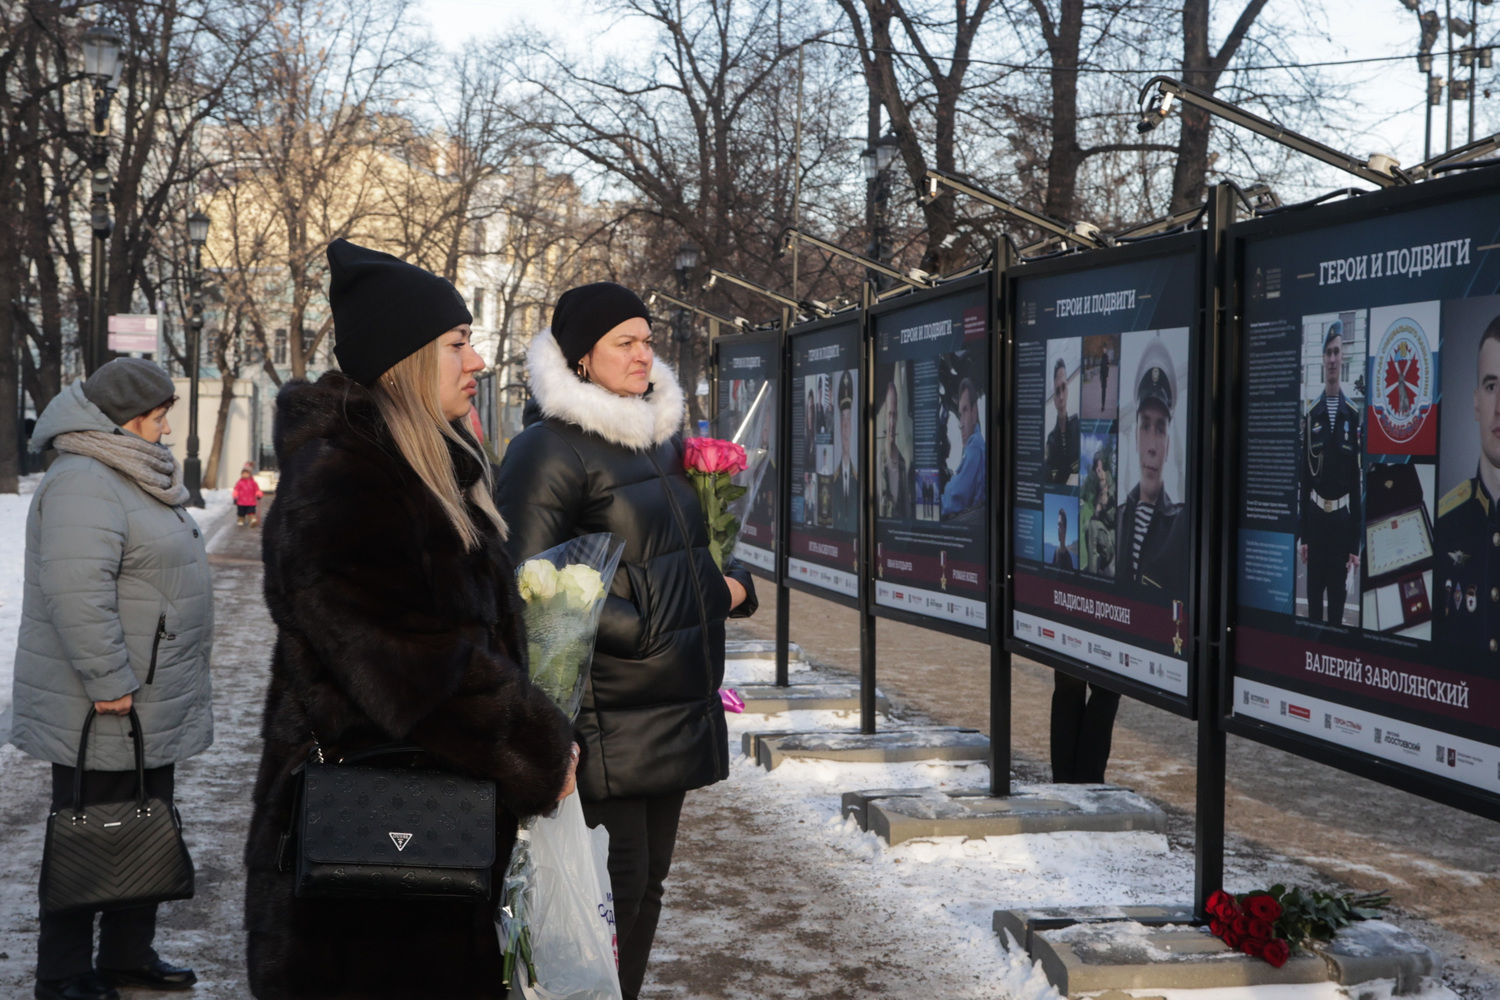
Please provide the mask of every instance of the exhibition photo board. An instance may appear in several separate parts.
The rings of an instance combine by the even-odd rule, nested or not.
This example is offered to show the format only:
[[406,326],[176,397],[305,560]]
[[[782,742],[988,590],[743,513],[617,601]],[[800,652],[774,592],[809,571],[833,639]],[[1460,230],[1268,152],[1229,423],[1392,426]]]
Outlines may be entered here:
[[854,606],[859,597],[860,570],[858,545],[863,478],[859,437],[863,426],[863,313],[852,312],[791,328],[788,332],[790,358],[788,384],[790,412],[789,503],[787,584]]
[[1493,168],[1230,227],[1228,244],[1238,297],[1229,378],[1231,532],[1225,542],[1225,710],[1227,728],[1462,807],[1500,817],[1500,304],[1500,179]]
[[1011,355],[1007,373],[1009,446],[1004,472],[1010,503],[1004,524],[1011,581],[1005,627],[1007,649],[1192,718],[1196,663],[1198,457],[1204,396],[1197,377],[1202,341],[1204,234],[1193,233],[1020,266],[1007,271]]
[[994,287],[992,272],[988,272],[895,299],[870,309],[875,460],[872,488],[875,549],[873,595],[876,614],[982,641],[988,640],[990,569],[990,439],[996,424],[991,382]]
[[714,341],[715,401],[714,436],[741,444],[746,449],[748,468],[734,477],[735,484],[747,487],[749,498],[734,556],[753,573],[773,581],[777,578],[777,530],[781,459],[777,448],[781,409],[780,395],[782,335],[777,331],[722,336]]

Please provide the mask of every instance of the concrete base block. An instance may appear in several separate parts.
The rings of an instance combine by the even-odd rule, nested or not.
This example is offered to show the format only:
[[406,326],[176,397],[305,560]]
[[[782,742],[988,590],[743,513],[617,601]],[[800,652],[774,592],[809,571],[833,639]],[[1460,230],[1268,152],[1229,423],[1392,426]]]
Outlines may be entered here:
[[1032,932],[1031,958],[1040,962],[1050,982],[1066,996],[1108,989],[1192,989],[1316,983],[1328,981],[1327,963],[1315,955],[1294,956],[1280,969],[1231,949],[1204,929],[1183,925],[1149,926],[1128,920],[1086,923]]
[[1316,945],[1312,953],[1293,956],[1281,969],[1228,948],[1205,928],[1190,926],[1190,906],[1157,906],[997,911],[993,919],[996,932],[1009,932],[1043,968],[1053,986],[1067,997],[1112,990],[1201,989],[1332,982],[1347,986],[1378,979],[1396,980],[1396,993],[1414,992],[1423,978],[1441,975],[1441,962],[1436,953],[1409,934],[1384,921],[1357,922],[1328,943]]
[[1063,785],[1019,792],[1003,799],[970,792],[952,793],[932,788],[852,793],[863,798],[856,808],[849,808],[850,796],[845,795],[845,815],[862,816],[861,826],[893,845],[916,838],[952,836],[975,838],[1068,831],[1105,832],[1143,831],[1165,833],[1165,815],[1157,806],[1130,790],[1108,785]]
[[[725,649],[726,660],[741,659],[765,659],[774,660],[776,655],[776,645],[774,640],[754,639],[726,639]],[[800,662],[804,660],[804,653],[797,643],[788,643],[788,662]]]
[[895,730],[872,734],[848,733],[825,733],[762,737],[758,745],[757,761],[768,770],[772,770],[788,759],[813,759],[873,763],[909,762],[927,760],[988,760],[989,739],[977,730],[954,727]]
[[838,736],[847,734],[823,729],[818,730],[779,730],[746,732],[742,734],[742,753],[747,757],[758,760],[759,756],[759,749],[762,741],[771,738],[795,736],[815,735]]
[[[763,684],[747,684],[735,688],[746,703],[745,712],[749,714],[774,714],[795,710],[859,711],[859,684],[845,683],[818,683],[814,684],[793,684],[785,687]],[[876,711],[887,714],[890,707],[888,699],[877,690],[876,695]]]
[[1132,920],[1146,925],[1179,924],[1191,923],[1193,919],[1193,906],[1162,903],[1130,906],[1104,906],[1067,908],[1055,907],[1041,907],[1018,910],[998,910],[993,913],[992,926],[997,935],[1010,934],[1014,940],[1030,952],[1033,929],[1064,926],[1080,923]]
[[1441,957],[1409,933],[1384,921],[1375,920],[1355,923],[1343,929],[1331,942],[1316,944],[1315,949],[1330,965],[1333,979],[1343,985],[1351,985],[1377,979],[1396,979],[1396,993],[1409,993],[1418,990],[1422,977],[1439,977],[1442,969]]

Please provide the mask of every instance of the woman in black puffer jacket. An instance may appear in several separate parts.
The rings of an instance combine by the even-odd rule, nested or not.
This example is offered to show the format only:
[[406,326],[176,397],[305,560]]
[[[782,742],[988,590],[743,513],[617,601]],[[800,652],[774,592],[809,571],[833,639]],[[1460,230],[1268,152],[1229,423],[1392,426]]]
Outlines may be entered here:
[[728,777],[727,735],[719,690],[724,668],[725,617],[747,617],[757,607],[751,577],[736,565],[721,575],[710,555],[703,513],[684,469],[680,434],[685,398],[672,370],[653,356],[648,311],[634,292],[604,281],[563,293],[550,328],[534,337],[528,356],[532,400],[525,430],[510,443],[499,471],[496,499],[511,530],[507,548],[516,563],[584,533],[613,532],[626,546],[602,615],[591,677],[576,728],[587,743],[577,782],[587,821],[610,832],[609,867],[615,899],[621,982],[626,1000],[637,997],[651,948],[685,792]]

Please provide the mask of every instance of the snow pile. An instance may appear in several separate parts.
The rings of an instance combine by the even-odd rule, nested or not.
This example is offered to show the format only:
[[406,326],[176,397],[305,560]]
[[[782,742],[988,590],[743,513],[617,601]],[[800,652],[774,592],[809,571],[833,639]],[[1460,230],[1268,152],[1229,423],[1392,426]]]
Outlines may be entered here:
[[[771,716],[730,716],[732,766],[726,796],[786,834],[785,850],[814,859],[869,910],[897,913],[905,936],[924,942],[923,964],[946,968],[950,981],[973,980],[973,996],[1028,1000],[1061,1000],[1043,972],[1014,940],[998,938],[991,925],[995,910],[1018,908],[1145,905],[1182,902],[1192,898],[1194,876],[1192,852],[1171,847],[1164,835],[1147,832],[1107,833],[1072,832],[973,839],[958,837],[918,838],[892,847],[841,813],[842,793],[876,789],[935,788],[950,791],[987,791],[990,773],[983,762],[937,761],[883,764],[793,759],[768,772],[738,752],[743,732],[817,729],[819,721],[839,730],[858,726],[858,713],[798,712]],[[1138,994],[1175,1000],[1348,1000],[1350,996],[1386,1000],[1395,984],[1377,981],[1350,991],[1333,984],[1203,990],[1141,990]],[[1458,1000],[1442,982],[1429,981],[1420,995],[1425,1000]],[[1113,934],[1138,934],[1142,948],[1150,948],[1143,927],[1113,924]],[[1024,786],[1028,790],[1067,799],[1067,788]],[[1076,931],[1087,937],[1102,933],[1097,926]],[[882,730],[892,728],[891,720],[881,719]]]

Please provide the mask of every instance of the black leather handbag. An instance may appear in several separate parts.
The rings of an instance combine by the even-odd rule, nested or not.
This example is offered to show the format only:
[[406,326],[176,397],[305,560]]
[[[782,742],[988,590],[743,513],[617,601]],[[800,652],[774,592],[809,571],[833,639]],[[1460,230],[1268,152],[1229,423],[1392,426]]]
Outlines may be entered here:
[[81,797],[87,742],[96,711],[91,706],[82,730],[74,772],[73,807],[58,809],[48,817],[39,893],[42,913],[48,916],[67,912],[107,910],[193,897],[195,872],[181,834],[181,819],[175,807],[161,798],[146,796],[143,740],[140,722],[134,708],[129,712],[137,775],[137,797],[121,802],[84,804]]
[[426,753],[417,746],[378,746],[328,763],[318,748],[302,768],[291,828],[283,835],[279,865],[284,871],[288,844],[295,842],[295,895],[300,898],[420,898],[484,900],[491,894],[491,868],[496,858],[495,787],[492,781],[469,778],[434,769],[379,767],[356,763],[378,757]]

